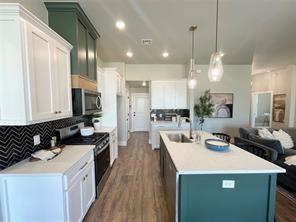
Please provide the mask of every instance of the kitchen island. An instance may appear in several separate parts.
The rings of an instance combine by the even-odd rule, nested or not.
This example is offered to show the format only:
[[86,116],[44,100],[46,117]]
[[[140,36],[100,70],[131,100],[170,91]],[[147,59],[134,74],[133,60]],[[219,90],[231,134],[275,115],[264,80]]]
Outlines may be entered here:
[[187,140],[183,141],[173,141],[168,135],[185,133],[180,131],[163,131],[159,133],[161,137],[160,148],[160,171],[163,182],[171,221],[186,222],[251,222],[270,222],[274,221],[275,207],[276,183],[277,173],[284,173],[285,170],[275,165],[239,148],[230,144],[230,151],[225,153],[218,152],[207,149],[204,142],[206,138],[215,138],[210,134],[203,132],[201,133],[202,137],[200,145]]

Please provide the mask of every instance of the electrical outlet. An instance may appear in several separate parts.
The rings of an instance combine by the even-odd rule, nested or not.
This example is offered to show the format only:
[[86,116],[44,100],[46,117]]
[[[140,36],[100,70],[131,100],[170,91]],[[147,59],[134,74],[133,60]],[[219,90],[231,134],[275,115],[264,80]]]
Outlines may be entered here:
[[41,144],[40,143],[40,135],[35,135],[33,138],[34,142],[34,146]]
[[222,188],[233,189],[235,188],[235,180],[223,180],[222,183]]

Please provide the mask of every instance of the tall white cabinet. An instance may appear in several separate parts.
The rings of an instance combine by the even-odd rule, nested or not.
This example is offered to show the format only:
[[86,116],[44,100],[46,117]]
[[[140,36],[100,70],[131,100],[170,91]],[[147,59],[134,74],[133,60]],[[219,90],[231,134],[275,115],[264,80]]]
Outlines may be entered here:
[[183,80],[169,81],[152,81],[151,84],[151,108],[154,109],[187,109],[187,83],[186,79],[181,79]]
[[45,121],[68,117],[72,117],[71,90],[70,61],[70,53],[72,46],[31,13],[19,4],[9,3],[2,3],[0,6],[0,71],[0,125],[25,125]]

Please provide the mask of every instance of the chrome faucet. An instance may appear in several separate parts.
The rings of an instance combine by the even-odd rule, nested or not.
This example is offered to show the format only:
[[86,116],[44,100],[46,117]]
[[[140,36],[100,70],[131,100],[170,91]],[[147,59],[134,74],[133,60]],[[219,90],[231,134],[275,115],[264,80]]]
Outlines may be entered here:
[[189,134],[189,138],[192,139],[193,139],[192,132],[192,122],[190,118],[186,117],[181,117],[178,123],[178,127],[181,127],[182,121],[183,120],[188,120],[190,124]]

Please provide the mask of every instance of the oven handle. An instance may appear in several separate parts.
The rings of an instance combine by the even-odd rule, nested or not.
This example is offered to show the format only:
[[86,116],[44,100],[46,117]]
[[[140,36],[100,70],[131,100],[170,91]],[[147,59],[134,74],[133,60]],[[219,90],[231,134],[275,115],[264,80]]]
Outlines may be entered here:
[[95,152],[95,155],[98,155],[99,154],[107,148],[110,144],[109,140],[108,143],[101,149],[97,152]]

